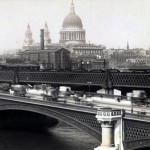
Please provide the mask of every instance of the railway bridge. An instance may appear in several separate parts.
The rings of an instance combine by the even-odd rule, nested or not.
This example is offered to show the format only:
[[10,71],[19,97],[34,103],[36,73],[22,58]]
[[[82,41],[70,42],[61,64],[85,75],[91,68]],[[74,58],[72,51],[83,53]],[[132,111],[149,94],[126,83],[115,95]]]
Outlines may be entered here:
[[131,92],[134,89],[145,89],[147,93],[148,96],[150,96],[150,72],[111,72],[110,70],[106,70],[105,72],[94,73],[90,72],[52,72],[32,71],[12,71],[8,70],[10,71],[0,71],[0,82],[21,83],[25,84],[28,83],[39,84],[46,83],[60,85],[65,85],[82,87],[83,90],[83,86],[89,87],[89,90],[92,86],[91,90],[95,88],[97,89],[104,88],[106,93],[104,94],[113,94],[113,89],[117,89],[121,90],[122,94],[122,95],[126,95],[127,92]]
[[67,104],[47,101],[35,99],[31,99],[23,97],[12,96],[5,94],[0,94],[0,111],[5,111],[9,110],[13,111],[17,110],[37,113],[62,121],[71,125],[89,134],[96,139],[101,143],[99,147],[94,149],[97,150],[131,150],[150,146],[150,116],[140,114],[136,114],[126,113],[125,110],[115,109],[108,107],[99,109],[95,107],[94,108],[77,104]]

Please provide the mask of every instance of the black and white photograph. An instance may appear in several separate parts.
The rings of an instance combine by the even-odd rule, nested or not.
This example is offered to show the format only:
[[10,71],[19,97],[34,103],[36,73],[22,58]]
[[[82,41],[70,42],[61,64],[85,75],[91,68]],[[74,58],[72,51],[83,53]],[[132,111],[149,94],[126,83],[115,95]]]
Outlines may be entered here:
[[150,150],[150,0],[0,0],[0,150]]

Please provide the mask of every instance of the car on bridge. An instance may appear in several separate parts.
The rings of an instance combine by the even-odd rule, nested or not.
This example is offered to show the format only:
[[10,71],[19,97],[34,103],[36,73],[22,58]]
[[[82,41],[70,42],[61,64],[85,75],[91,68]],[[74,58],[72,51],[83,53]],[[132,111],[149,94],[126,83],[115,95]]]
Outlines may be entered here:
[[145,90],[133,90],[133,92],[131,94],[131,101],[139,106],[141,105],[149,107],[150,105],[150,99],[148,99],[146,94]]
[[73,92],[70,87],[66,86],[60,86],[58,92],[59,92],[58,95],[59,97],[63,97],[72,95],[73,93]]
[[10,94],[16,96],[25,96],[27,92],[26,91],[26,86],[17,84],[15,85],[11,85],[10,89],[9,90]]
[[88,94],[90,93],[87,94],[83,92],[77,91],[76,91],[73,96],[73,98],[76,104],[81,104],[93,107],[94,105],[92,97]]
[[43,100],[53,101],[57,101],[58,97],[58,89],[56,88],[51,87],[47,87],[44,93],[40,95],[43,96]]
[[81,101],[82,96],[83,98],[84,93],[81,91],[75,91],[73,97],[73,101],[74,99],[75,103],[80,103]]

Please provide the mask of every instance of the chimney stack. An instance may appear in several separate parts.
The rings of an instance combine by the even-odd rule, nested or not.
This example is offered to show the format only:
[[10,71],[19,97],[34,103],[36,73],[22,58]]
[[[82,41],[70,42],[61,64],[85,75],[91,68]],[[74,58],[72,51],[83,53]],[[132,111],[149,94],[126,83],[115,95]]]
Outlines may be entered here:
[[44,29],[40,29],[41,31],[40,40],[41,38],[40,45],[41,50],[44,50]]

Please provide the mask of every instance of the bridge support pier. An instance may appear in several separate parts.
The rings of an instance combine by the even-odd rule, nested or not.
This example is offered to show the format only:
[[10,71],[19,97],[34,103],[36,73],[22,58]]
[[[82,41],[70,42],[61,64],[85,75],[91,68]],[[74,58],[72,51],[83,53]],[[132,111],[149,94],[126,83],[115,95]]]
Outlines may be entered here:
[[101,146],[94,149],[95,150],[117,150],[117,149],[114,145],[114,122],[103,122],[101,123],[102,133],[102,141]]
[[109,95],[113,95],[114,94],[114,90],[111,88],[106,88],[105,90],[105,94]]
[[109,123],[103,123],[101,124],[102,130],[102,142],[101,146],[105,146],[109,147],[114,146],[113,142],[114,144],[113,131],[113,124],[108,122]]
[[[101,123],[102,133],[102,142],[100,146],[94,149],[95,150],[117,150],[122,149],[118,147],[121,142],[117,143],[119,141],[115,142],[115,136],[116,132],[116,128],[119,128],[119,131],[117,132],[118,135],[118,132],[119,132],[119,135],[121,135],[120,126],[122,125],[116,125],[117,121],[122,118],[123,112],[122,110],[113,110],[110,108],[102,108],[102,109],[97,111],[97,113],[96,117],[99,123]],[[121,144],[120,146],[121,147]]]

